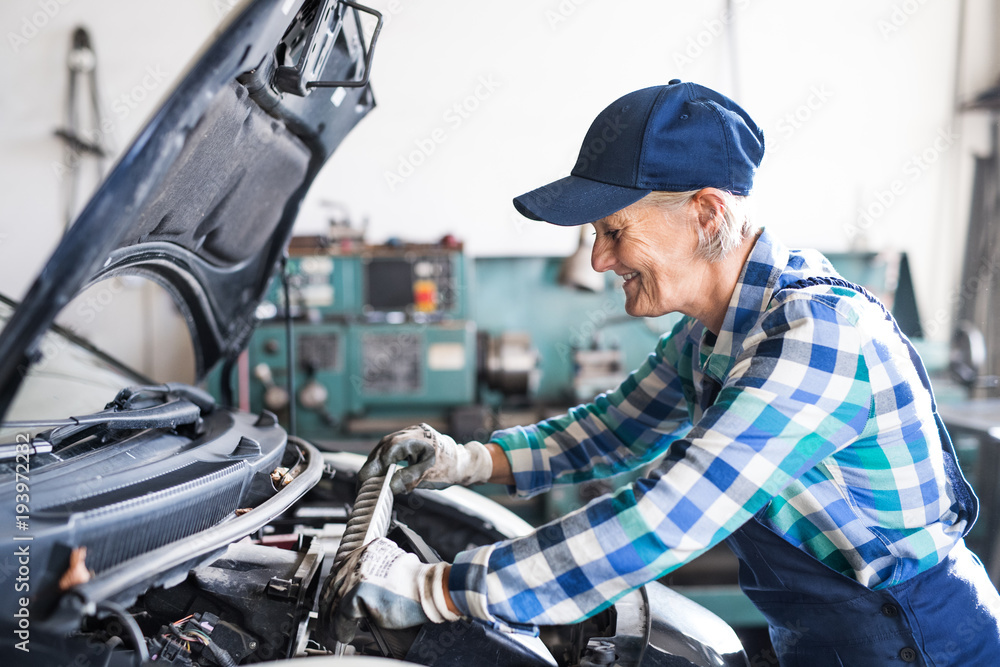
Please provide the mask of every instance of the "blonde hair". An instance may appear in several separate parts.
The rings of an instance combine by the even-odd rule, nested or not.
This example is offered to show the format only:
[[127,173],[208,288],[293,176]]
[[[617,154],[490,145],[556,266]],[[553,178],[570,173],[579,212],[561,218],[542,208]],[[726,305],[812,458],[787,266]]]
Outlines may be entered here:
[[[706,234],[700,224],[697,228],[699,240],[697,252],[711,263],[720,261],[755,233],[757,229],[750,223],[748,197],[735,195],[727,191],[721,190],[723,202],[723,219],[710,237]],[[639,203],[663,208],[671,212],[678,210],[687,205],[700,190],[682,192],[654,191],[642,199]]]

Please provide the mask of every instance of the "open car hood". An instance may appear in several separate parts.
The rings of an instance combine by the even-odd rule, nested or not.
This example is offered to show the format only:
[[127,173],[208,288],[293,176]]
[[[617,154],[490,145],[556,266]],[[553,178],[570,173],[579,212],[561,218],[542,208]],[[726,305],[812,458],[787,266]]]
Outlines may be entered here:
[[174,296],[191,329],[199,381],[219,360],[236,358],[256,324],[254,313],[289,239],[301,201],[321,167],[350,130],[375,106],[367,79],[377,26],[370,45],[365,44],[359,12],[377,13],[345,0],[247,0],[237,7],[123,155],[58,246],[0,335],[0,419],[7,409],[28,367],[37,360],[39,343],[61,309],[86,286],[115,275],[138,274],[160,283]]

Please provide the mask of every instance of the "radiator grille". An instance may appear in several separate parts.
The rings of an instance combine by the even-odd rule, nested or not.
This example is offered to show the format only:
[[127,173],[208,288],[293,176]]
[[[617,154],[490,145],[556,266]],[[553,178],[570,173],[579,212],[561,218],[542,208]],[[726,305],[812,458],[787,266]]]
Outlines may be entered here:
[[170,472],[156,478],[64,505],[46,508],[45,513],[66,512],[72,529],[72,544],[87,547],[87,567],[98,573],[133,557],[214,526],[233,514],[239,506],[245,479],[245,461],[219,463],[197,462]]

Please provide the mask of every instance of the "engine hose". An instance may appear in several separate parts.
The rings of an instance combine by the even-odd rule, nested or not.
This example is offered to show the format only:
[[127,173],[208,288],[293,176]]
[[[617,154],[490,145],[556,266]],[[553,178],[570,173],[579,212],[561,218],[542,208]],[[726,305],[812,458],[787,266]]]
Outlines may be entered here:
[[316,627],[317,638],[322,644],[339,653],[343,650],[333,634],[335,596],[337,592],[337,573],[343,561],[355,550],[377,537],[386,536],[391,519],[393,496],[389,483],[397,466],[393,464],[389,466],[384,476],[372,477],[365,481],[360,488],[333,561],[333,565],[323,585],[318,604],[318,621]]
[[385,536],[391,519],[393,495],[387,484],[396,468],[393,464],[384,476],[372,477],[365,481],[360,488],[336,553],[331,572],[338,570],[344,559],[355,550],[376,537]]

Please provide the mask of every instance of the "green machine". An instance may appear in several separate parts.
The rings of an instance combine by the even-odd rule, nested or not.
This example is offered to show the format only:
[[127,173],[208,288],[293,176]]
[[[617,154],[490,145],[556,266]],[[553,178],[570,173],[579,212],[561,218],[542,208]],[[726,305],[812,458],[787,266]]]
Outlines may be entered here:
[[[257,312],[261,322],[252,339],[238,375],[240,395],[252,410],[266,409],[276,413],[285,424],[293,419],[296,432],[312,440],[345,442],[353,438],[366,440],[416,421],[437,420],[444,429],[451,426],[451,413],[476,403],[477,379],[477,341],[475,324],[468,318],[469,268],[460,244],[371,246],[355,242],[331,243],[324,237],[297,237],[292,243],[283,281],[278,275]],[[289,368],[294,368],[291,397],[289,393]]]

